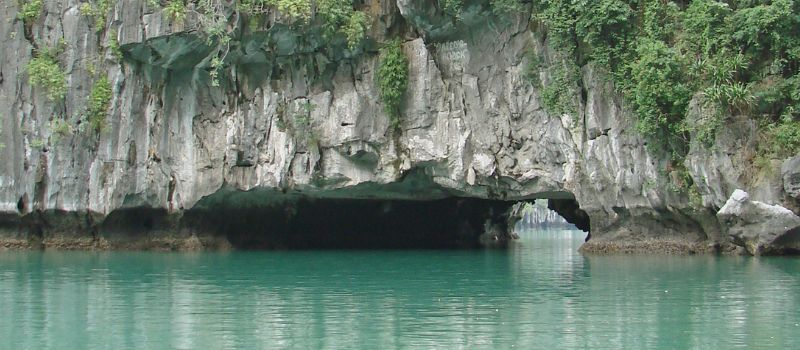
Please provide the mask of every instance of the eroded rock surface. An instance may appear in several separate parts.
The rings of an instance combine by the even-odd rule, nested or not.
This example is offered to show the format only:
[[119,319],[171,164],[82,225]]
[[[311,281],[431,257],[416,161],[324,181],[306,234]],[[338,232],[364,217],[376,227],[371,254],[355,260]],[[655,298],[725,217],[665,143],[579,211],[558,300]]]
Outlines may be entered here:
[[[741,160],[754,151],[755,125],[737,121],[721,131],[711,148],[693,144],[685,167],[696,188],[695,195],[667,155],[651,154],[635,129],[635,119],[602,71],[591,64],[581,68],[573,113],[559,115],[546,112],[538,86],[552,81],[552,68],[545,67],[534,79],[524,73],[531,51],[546,63],[557,62],[543,34],[528,24],[529,12],[500,22],[482,6],[467,5],[461,23],[441,16],[429,1],[367,1],[366,5],[375,16],[372,41],[362,51],[354,54],[286,26],[274,25],[267,32],[242,32],[241,45],[230,53],[221,87],[212,86],[208,73],[210,47],[191,30],[192,19],[174,26],[143,0],[117,1],[108,28],[96,32],[89,17],[79,15],[80,1],[45,0],[43,15],[27,29],[16,17],[19,5],[14,0],[1,7],[0,98],[3,148],[0,166],[0,235],[10,242],[42,241],[79,238],[97,242],[120,239],[102,223],[118,211],[136,209],[159,210],[178,218],[194,210],[230,208],[229,193],[239,194],[260,205],[281,203],[283,196],[313,198],[435,200],[456,197],[512,201],[540,198],[553,199],[567,219],[593,231],[585,251],[639,248],[656,251],[660,241],[671,247],[713,247],[730,243],[715,215],[732,188],[743,188],[767,203],[779,203],[787,193],[797,199],[795,165],[784,166],[783,178],[748,173]],[[402,109],[400,131],[394,133],[380,101],[376,78],[378,42],[389,36],[401,36],[410,67],[409,84]],[[63,36],[66,47],[60,59],[71,87],[63,103],[50,102],[41,89],[30,85],[25,68],[36,46],[55,46]],[[106,130],[96,134],[78,128],[98,68],[112,81],[113,93]],[[192,239],[186,244],[194,249],[203,233],[191,225],[169,226],[150,235],[150,239]],[[73,218],[64,222],[70,229],[54,230],[46,218],[68,212]],[[124,58],[119,64],[104,50],[114,38],[121,46]],[[56,119],[63,119],[75,127],[65,132],[55,132]]]
[[737,189],[717,214],[723,225],[736,244],[742,246],[751,254],[755,255],[778,254],[800,251],[800,218],[791,211],[779,205],[770,205],[757,201],[751,200],[746,192]]

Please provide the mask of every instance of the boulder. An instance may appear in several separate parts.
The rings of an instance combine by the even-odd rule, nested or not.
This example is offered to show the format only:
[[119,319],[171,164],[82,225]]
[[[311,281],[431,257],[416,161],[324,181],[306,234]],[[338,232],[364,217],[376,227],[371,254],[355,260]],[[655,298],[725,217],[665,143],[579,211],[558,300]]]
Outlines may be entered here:
[[790,253],[800,251],[800,218],[790,210],[778,205],[771,205],[761,202],[750,200],[748,193],[737,188],[723,207],[718,211],[717,216],[720,222],[734,243],[745,248],[751,255],[766,255]]

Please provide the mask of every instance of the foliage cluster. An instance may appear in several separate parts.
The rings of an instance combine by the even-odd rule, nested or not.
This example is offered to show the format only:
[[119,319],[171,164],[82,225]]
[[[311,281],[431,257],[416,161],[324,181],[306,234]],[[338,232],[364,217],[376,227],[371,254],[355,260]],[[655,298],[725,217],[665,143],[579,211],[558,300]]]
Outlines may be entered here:
[[[219,86],[219,75],[225,64],[227,55],[230,51],[236,25],[229,23],[230,19],[248,18],[251,30],[257,30],[259,18],[270,13],[279,13],[278,21],[293,25],[320,25],[328,39],[339,34],[346,40],[349,48],[353,50],[360,46],[366,37],[370,27],[369,17],[363,11],[357,11],[353,0],[237,0],[233,1],[221,0],[149,0],[149,6],[162,9],[164,14],[173,22],[183,22],[190,13],[197,19],[199,31],[205,35],[209,45],[216,45],[217,49],[208,62],[211,70],[212,85]],[[188,6],[189,2],[195,5]]]
[[463,0],[438,0],[439,6],[445,13],[450,15],[457,16],[459,15],[463,6]]
[[115,36],[111,36],[108,41],[108,50],[110,51],[112,55],[117,61],[121,61],[123,57],[123,53],[118,41],[116,37]]
[[[488,0],[488,4],[493,14],[499,16],[514,14],[520,12],[523,8],[523,0]],[[439,8],[445,13],[457,17],[461,14],[464,4],[464,0],[438,0]]]
[[364,12],[354,11],[349,17],[342,29],[348,43],[348,47],[352,49],[356,48],[366,36],[366,34],[370,26],[368,17]]
[[366,36],[366,34],[369,29],[369,19],[365,13],[354,9],[352,0],[316,0],[316,13],[328,37],[338,34],[342,34],[347,38],[348,46],[352,49],[357,47]]
[[[541,89],[542,102],[545,110],[552,114],[558,115],[569,114],[575,115],[577,111],[576,97],[578,92],[576,90],[576,82],[579,78],[579,69],[573,62],[560,56],[554,63],[550,79]],[[534,78],[538,81],[538,77]]]
[[523,8],[523,4],[521,0],[491,0],[490,4],[492,11],[495,15],[507,15],[519,13]]
[[178,23],[182,23],[185,19],[187,10],[186,5],[183,0],[168,0],[166,4],[163,9],[165,15],[173,21]]
[[298,108],[291,121],[291,131],[296,138],[305,142],[305,146],[312,146],[317,144],[318,138],[312,126],[311,121],[312,121],[311,114],[317,107],[312,103],[307,101],[294,106]]
[[797,155],[800,148],[800,121],[786,117],[778,123],[769,123],[764,126],[765,132],[762,136],[764,140],[761,143],[760,155],[764,157],[781,159]]
[[407,88],[409,71],[408,60],[403,51],[399,40],[396,39],[389,42],[381,49],[378,72],[378,85],[385,112],[389,115],[392,127],[396,130],[400,127],[400,109],[403,97]]
[[25,23],[29,23],[37,19],[41,12],[43,7],[43,0],[32,0],[30,1],[20,1],[20,5],[21,7],[17,16],[18,18],[23,20]]
[[49,128],[52,132],[48,139],[51,144],[55,144],[59,143],[62,139],[73,134],[73,127],[69,121],[58,117],[53,118],[49,124]]
[[[533,0],[533,19],[545,25],[550,43],[581,65],[593,60],[608,70],[616,86],[622,91],[637,113],[639,130],[661,149],[672,152],[677,159],[683,156],[689,136],[685,118],[692,97],[701,96],[709,109],[720,115],[745,114],[765,120],[767,133],[773,136],[768,142],[784,141],[799,133],[797,127],[800,120],[800,72],[800,0],[705,0],[683,1],[649,0]],[[791,142],[783,142],[789,153],[799,153],[800,147]],[[721,124],[718,119],[708,118],[712,123]]]
[[94,27],[98,32],[103,30],[106,26],[107,16],[111,8],[111,0],[96,0],[84,3],[83,3],[79,9],[80,13],[85,16],[94,18]]
[[67,88],[66,75],[59,65],[58,58],[59,50],[54,48],[43,48],[38,51],[36,56],[27,64],[27,70],[31,85],[45,89],[47,97],[53,101],[59,101],[64,98],[67,92]]
[[112,96],[112,88],[109,80],[106,76],[102,76],[94,83],[89,96],[86,111],[88,121],[93,130],[100,132],[105,128],[108,108],[109,108]]

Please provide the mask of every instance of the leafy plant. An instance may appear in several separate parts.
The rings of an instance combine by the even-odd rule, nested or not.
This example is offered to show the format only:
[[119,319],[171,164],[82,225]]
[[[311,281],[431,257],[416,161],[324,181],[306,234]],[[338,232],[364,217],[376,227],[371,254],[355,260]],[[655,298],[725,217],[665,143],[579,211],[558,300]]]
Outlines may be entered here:
[[800,120],[786,116],[779,123],[767,123],[763,128],[762,140],[759,144],[759,150],[762,156],[778,159],[786,158],[800,154]]
[[380,56],[378,72],[378,85],[385,112],[389,115],[392,128],[396,130],[400,128],[400,107],[402,103],[403,96],[407,87],[409,70],[407,58],[402,50],[401,43],[397,38],[384,45],[380,52]]
[[21,7],[17,17],[22,20],[26,23],[29,23],[37,19],[42,11],[43,7],[43,0],[31,0],[26,2],[20,1]]
[[210,65],[211,67],[210,75],[211,81],[212,86],[216,87],[220,86],[219,77],[220,72],[221,72],[224,65],[223,58],[224,57],[216,56],[212,58]]
[[704,89],[703,94],[706,99],[715,103],[719,106],[725,108],[726,112],[730,114],[735,113],[747,113],[750,109],[754,102],[755,98],[751,91],[751,86],[738,82],[732,82],[734,83],[720,84],[713,85]]
[[712,112],[703,116],[704,118],[698,122],[695,128],[696,134],[696,139],[703,145],[710,148],[713,144],[717,132],[723,123],[723,117],[720,113]]
[[660,140],[659,144],[668,146],[674,139],[682,136],[682,121],[692,94],[692,87],[684,80],[683,71],[684,64],[678,54],[664,42],[650,39],[640,39],[637,45],[636,52],[639,59],[628,64],[628,68],[631,73],[631,80],[626,87],[626,91],[633,101],[639,118],[637,126],[639,131],[653,140]]
[[567,114],[576,115],[578,107],[576,103],[577,92],[576,87],[578,79],[578,69],[573,62],[564,58],[558,58],[550,70],[551,74],[550,79],[542,86],[541,91],[542,103],[546,111],[552,114],[560,115]]
[[44,148],[45,144],[44,140],[43,140],[40,138],[35,138],[30,141],[29,146],[34,149],[40,149]]
[[114,58],[118,61],[121,61],[123,58],[123,53],[121,49],[118,41],[115,36],[113,36],[109,38],[108,43],[108,49],[111,53]]
[[520,0],[491,0],[491,6],[492,12],[496,15],[500,16],[513,14],[521,11],[523,6]]
[[110,105],[112,97],[112,89],[111,84],[108,78],[104,76],[100,78],[94,83],[87,102],[87,115],[90,126],[97,132],[101,131],[105,128],[106,124],[107,111]]
[[30,81],[33,86],[45,88],[48,99],[55,101],[63,99],[67,92],[66,75],[60,67],[56,58],[58,50],[45,48],[38,51],[38,55],[31,60],[27,65],[27,69]]
[[[704,0],[682,1],[644,0],[599,0],[593,1],[541,0],[532,2],[534,9],[532,19],[544,25],[549,44],[567,57],[572,57],[579,66],[591,61],[597,62],[609,72],[614,84],[636,111],[638,128],[649,140],[649,144],[679,160],[685,155],[688,135],[684,120],[688,103],[694,96],[701,95],[711,107],[706,110],[714,116],[705,116],[708,122],[695,135],[708,141],[727,113],[767,118],[771,130],[769,134],[788,141],[792,129],[782,116],[796,116],[800,103],[800,78],[795,78],[800,67],[800,1],[792,0],[757,1],[753,0]],[[542,93],[550,106],[555,105],[557,94],[545,86]],[[796,99],[791,91],[798,91]]]
[[541,84],[539,75],[541,71],[542,65],[542,59],[533,49],[529,49],[525,54],[526,62],[523,73],[525,78],[535,87],[540,87]]
[[51,121],[50,126],[52,132],[58,135],[62,136],[66,136],[72,133],[72,128],[69,122],[63,119],[58,118]]
[[186,4],[185,6],[184,0],[169,0],[163,10],[167,17],[173,21],[177,23],[181,23],[185,20],[187,13]]
[[305,133],[311,124],[311,113],[316,107],[310,102],[304,102],[300,104],[298,113],[295,113],[293,120],[293,126],[294,130],[300,133]]
[[348,47],[352,49],[358,46],[366,35],[369,25],[368,18],[364,12],[354,11],[350,16],[343,30],[347,39]]
[[446,13],[453,16],[457,16],[461,13],[463,5],[463,0],[439,0],[438,2],[441,9]]
[[92,17],[94,20],[94,28],[98,31],[102,31],[105,27],[107,19],[107,15],[110,10],[111,6],[110,0],[96,0],[91,2],[83,3],[79,9],[80,13],[85,16]]
[[284,14],[296,20],[308,21],[310,19],[312,12],[310,0],[266,0],[265,3],[277,7],[278,10]]
[[318,0],[316,4],[317,15],[322,21],[322,25],[327,36],[331,36],[339,31],[342,25],[347,22],[354,11],[352,7],[352,0]]
[[317,0],[316,14],[323,20],[321,24],[327,37],[331,37],[339,33],[344,34],[347,40],[350,49],[357,47],[366,36],[366,33],[369,29],[369,19],[364,12],[354,10],[352,4],[352,0]]
[[576,100],[578,92],[577,85],[580,78],[578,68],[573,61],[561,55],[557,55],[546,69],[550,73],[548,78],[543,85],[539,79],[539,71],[544,65],[538,55],[532,51],[527,54],[528,58],[528,65],[525,73],[528,77],[529,81],[535,86],[540,87],[540,92],[542,100],[542,105],[548,113],[560,116],[566,114],[576,118],[578,111],[578,107]]

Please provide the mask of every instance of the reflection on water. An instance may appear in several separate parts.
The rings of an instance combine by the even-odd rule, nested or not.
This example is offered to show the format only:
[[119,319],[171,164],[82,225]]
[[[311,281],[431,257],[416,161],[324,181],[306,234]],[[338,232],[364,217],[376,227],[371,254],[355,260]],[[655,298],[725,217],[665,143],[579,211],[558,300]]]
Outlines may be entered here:
[[633,256],[583,257],[576,252],[585,234],[571,231],[524,232],[522,240],[507,250],[475,251],[340,251],[203,253],[199,254],[22,252],[0,253],[0,348],[397,348],[654,348],[800,348],[800,259],[772,258]]

